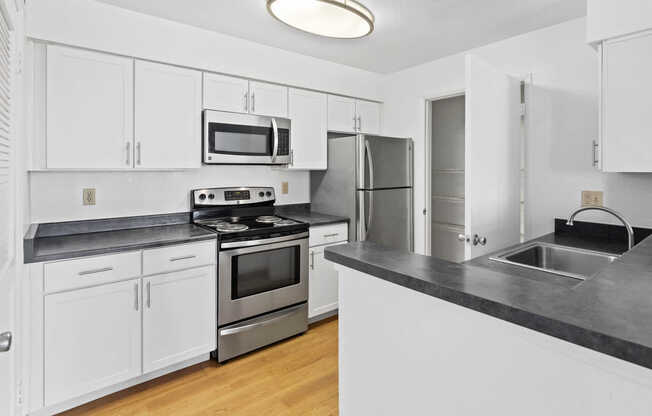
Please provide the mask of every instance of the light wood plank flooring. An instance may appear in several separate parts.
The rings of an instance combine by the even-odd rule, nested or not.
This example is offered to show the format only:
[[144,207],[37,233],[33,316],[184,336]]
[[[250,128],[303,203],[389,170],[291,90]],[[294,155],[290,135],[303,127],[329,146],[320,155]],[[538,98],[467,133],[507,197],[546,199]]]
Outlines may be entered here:
[[117,416],[144,415],[207,415],[218,416],[269,415],[337,415],[338,403],[337,318],[332,318],[312,326],[307,333],[233,360],[221,366],[214,361],[205,362],[100,399],[69,411],[65,415],[108,415]]

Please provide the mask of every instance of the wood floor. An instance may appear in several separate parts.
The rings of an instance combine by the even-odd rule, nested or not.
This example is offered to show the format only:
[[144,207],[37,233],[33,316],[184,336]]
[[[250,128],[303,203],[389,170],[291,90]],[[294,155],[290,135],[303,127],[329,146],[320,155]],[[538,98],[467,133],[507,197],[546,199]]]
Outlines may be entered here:
[[141,415],[205,415],[220,416],[263,415],[267,416],[282,415],[338,415],[338,403],[337,318],[333,318],[312,326],[307,333],[264,349],[233,360],[221,366],[214,361],[209,361],[111,395],[66,412],[65,415],[107,415],[118,416]]

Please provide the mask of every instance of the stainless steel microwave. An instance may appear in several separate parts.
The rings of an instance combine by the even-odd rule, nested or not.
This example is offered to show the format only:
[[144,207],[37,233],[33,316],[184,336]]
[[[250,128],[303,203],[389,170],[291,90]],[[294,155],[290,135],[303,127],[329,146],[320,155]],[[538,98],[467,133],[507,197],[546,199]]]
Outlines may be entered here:
[[208,164],[256,164],[279,165],[291,163],[290,140],[290,127],[291,123],[289,119],[206,110],[203,114],[203,127],[204,131],[203,150],[203,163]]

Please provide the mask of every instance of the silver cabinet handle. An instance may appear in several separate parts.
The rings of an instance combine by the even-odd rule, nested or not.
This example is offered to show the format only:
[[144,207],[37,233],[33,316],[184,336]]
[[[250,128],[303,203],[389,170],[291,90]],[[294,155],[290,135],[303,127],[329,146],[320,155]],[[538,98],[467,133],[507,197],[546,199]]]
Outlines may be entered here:
[[355,115],[354,114],[353,120],[354,124],[353,125],[353,131],[357,131],[357,121],[356,121],[357,119]]
[[271,158],[272,163],[274,163],[277,157],[278,151],[278,126],[276,121],[273,117],[271,121],[272,122],[273,138],[273,147],[272,160]]
[[357,117],[358,121],[358,131],[361,131],[361,116],[359,116]]
[[136,147],[137,159],[136,161],[137,165],[141,165],[141,141],[137,142]]
[[12,343],[12,333],[10,332],[2,332],[4,333],[0,333],[0,352],[7,352],[10,350]]
[[113,270],[113,267],[105,267],[103,268],[95,269],[83,271],[78,272],[78,275],[81,276],[89,275],[98,273],[105,272]]
[[196,255],[186,255],[188,256],[173,257],[168,260],[171,262],[173,262],[183,260],[191,259],[196,257]]
[[251,97],[252,105],[251,103],[252,108],[252,112],[253,112],[257,111],[255,109],[255,92],[252,92]]
[[243,98],[244,106],[244,112],[248,112],[248,92],[245,92],[244,95],[244,100]]
[[331,234],[326,234],[322,236],[325,238],[335,237],[339,235],[339,233],[335,233]]
[[151,281],[148,281],[147,284],[147,307],[150,308],[151,308]]
[[131,144],[132,143],[128,142],[126,144],[126,165],[129,166],[131,165]]
[[595,140],[593,140],[592,144],[592,148],[593,162],[592,160],[593,167],[598,167],[599,163],[598,154],[599,143]]
[[139,301],[138,297],[139,293],[138,288],[138,283],[135,283],[134,288],[134,296],[135,294],[134,303],[134,307],[137,312],[139,309]]
[[314,255],[315,255],[314,251],[310,251],[311,259],[310,269],[314,270]]

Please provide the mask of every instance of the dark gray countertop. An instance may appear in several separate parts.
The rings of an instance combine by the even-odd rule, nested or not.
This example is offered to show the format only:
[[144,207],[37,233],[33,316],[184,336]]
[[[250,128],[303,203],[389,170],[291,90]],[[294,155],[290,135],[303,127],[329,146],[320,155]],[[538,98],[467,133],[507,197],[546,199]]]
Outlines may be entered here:
[[[86,221],[52,224],[32,225],[24,240],[25,256],[24,263],[32,263],[80,257],[147,248],[205,240],[216,239],[215,233],[201,227],[183,221],[177,218],[170,216],[166,220],[165,216],[137,217],[122,219],[100,220]],[[120,229],[110,229],[109,222],[124,228]]]
[[[592,278],[583,281],[561,278],[557,282],[535,271],[526,271],[521,268],[487,261],[486,256],[461,265],[432,257],[391,250],[372,243],[358,242],[326,248],[326,259],[394,283],[582,346],[652,369],[652,237],[648,237]],[[544,236],[541,240],[579,247],[607,250],[603,247],[597,247],[595,242],[567,236],[556,236],[552,234]],[[615,247],[608,247],[614,251],[623,250]]]
[[313,226],[325,225],[345,222],[349,223],[349,218],[340,216],[336,216],[317,212],[311,210],[308,204],[302,204],[298,205],[277,206],[276,211],[278,214],[288,218],[307,223]]

